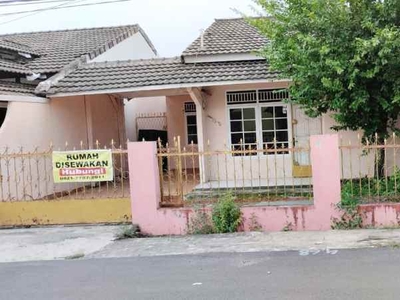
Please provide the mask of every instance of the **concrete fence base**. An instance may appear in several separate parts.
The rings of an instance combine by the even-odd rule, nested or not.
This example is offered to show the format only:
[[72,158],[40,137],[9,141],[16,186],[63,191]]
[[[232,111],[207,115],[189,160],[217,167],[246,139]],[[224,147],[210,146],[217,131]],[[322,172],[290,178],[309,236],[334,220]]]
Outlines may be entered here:
[[[293,230],[330,230],[333,217],[338,217],[338,213],[335,208],[340,199],[340,169],[339,140],[337,135],[321,135],[311,137],[311,155],[313,178],[313,190],[314,198],[313,205],[283,206],[270,206],[248,205],[241,208],[243,219],[243,230],[248,231],[253,228],[251,223],[255,218],[264,231],[279,231],[289,226]],[[186,233],[194,211],[189,208],[160,208],[160,190],[159,173],[157,157],[157,148],[155,142],[136,142],[128,144],[131,195],[132,222],[139,225],[143,232],[154,235],[180,235]]]

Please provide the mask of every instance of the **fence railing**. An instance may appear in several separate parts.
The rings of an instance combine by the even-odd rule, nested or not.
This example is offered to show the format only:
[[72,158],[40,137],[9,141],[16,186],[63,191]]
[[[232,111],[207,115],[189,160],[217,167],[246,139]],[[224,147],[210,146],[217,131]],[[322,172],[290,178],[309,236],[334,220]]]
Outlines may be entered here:
[[[298,161],[309,161],[309,148],[291,148],[280,146],[276,143],[274,149],[269,145],[259,149],[250,145],[235,146],[231,148],[227,147],[221,150],[213,150],[209,142],[204,151],[198,151],[197,146],[192,144],[187,147],[181,147],[179,137],[174,140],[173,145],[162,146],[159,142],[158,155],[160,175],[160,186],[163,206],[181,206],[186,204],[214,202],[223,194],[229,191],[235,194],[237,201],[244,203],[252,202],[293,201],[308,199],[312,199],[312,184],[311,167],[307,165],[299,165]],[[303,172],[298,172],[300,168]]]
[[126,148],[121,145],[116,145],[113,140],[109,145],[102,145],[98,142],[95,143],[94,149],[111,149],[112,155],[114,174],[114,181],[98,182],[72,183],[55,183],[53,179],[52,158],[53,151],[57,151],[84,150],[88,149],[82,142],[78,148],[69,146],[67,142],[62,149],[50,145],[46,150],[36,147],[32,151],[28,151],[21,147],[16,151],[6,148],[0,151],[0,201],[19,201],[42,200],[67,199],[124,198],[128,198],[130,194],[129,187],[128,154]]
[[363,140],[359,134],[356,139],[347,141],[341,140],[341,144],[340,148],[342,167],[341,165],[342,179],[342,203],[346,205],[353,205],[363,203],[392,202],[400,202],[400,171],[399,167],[400,163],[400,144],[397,137],[394,133],[389,139],[379,139],[377,135],[373,140]]

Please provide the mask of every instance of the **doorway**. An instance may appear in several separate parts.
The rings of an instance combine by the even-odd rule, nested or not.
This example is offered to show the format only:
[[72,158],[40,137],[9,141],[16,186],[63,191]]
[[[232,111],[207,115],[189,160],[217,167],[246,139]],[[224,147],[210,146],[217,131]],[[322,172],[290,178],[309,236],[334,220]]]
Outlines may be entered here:
[[[322,117],[312,118],[305,114],[304,110],[297,106],[293,106],[293,123],[294,143],[293,143],[296,148],[300,148],[309,149],[309,141],[311,135],[317,135],[322,134]],[[312,173],[311,168],[310,152],[309,151],[295,151],[293,157],[293,177],[298,178],[311,177]]]

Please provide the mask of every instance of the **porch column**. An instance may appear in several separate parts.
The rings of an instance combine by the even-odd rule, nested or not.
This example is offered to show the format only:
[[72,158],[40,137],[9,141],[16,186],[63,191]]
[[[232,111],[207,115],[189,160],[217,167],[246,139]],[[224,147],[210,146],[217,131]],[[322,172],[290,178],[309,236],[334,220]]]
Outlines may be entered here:
[[[204,152],[205,148],[205,122],[204,101],[201,92],[199,88],[187,88],[188,92],[191,98],[196,106],[196,114],[197,128],[198,150],[200,152]],[[204,155],[200,155],[199,158],[200,180],[203,185],[207,180],[206,175],[205,164],[205,160]]]
[[86,99],[86,97],[84,94],[84,102],[86,118],[87,136],[88,149],[94,149],[94,145],[93,128],[93,122],[91,105],[91,101],[90,99]]

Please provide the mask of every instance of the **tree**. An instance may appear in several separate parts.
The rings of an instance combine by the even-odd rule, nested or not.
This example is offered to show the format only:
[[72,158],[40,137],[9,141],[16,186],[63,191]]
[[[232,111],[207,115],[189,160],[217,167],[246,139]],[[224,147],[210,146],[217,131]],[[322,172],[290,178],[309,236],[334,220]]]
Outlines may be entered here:
[[396,124],[400,111],[400,0],[255,0],[266,13],[268,17],[248,20],[256,27],[271,41],[261,53],[266,57],[271,69],[280,71],[282,77],[291,79],[293,83],[290,88],[293,103],[300,105],[309,116],[315,117],[331,111],[337,124],[334,129],[364,130],[364,138],[374,139],[375,133],[379,136],[379,143],[392,131],[397,131]]

